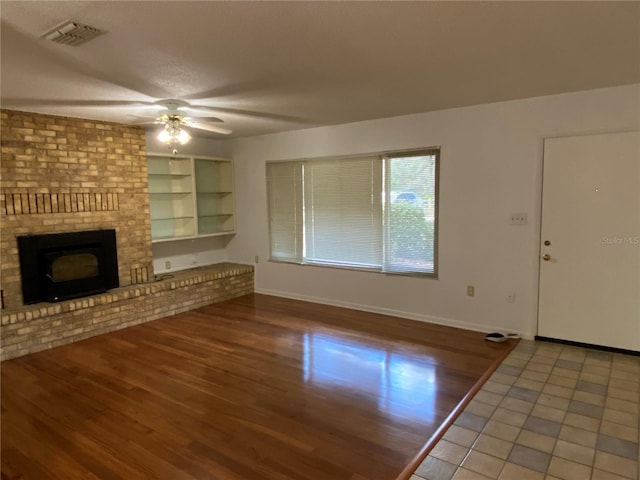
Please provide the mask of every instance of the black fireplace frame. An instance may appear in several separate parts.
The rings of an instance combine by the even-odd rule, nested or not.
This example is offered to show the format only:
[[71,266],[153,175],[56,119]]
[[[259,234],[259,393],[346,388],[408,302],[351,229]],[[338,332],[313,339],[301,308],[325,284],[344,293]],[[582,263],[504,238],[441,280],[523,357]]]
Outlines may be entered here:
[[[31,304],[44,301],[53,302],[100,293],[119,286],[116,240],[115,229],[21,236],[17,238],[21,270],[23,299],[24,304]],[[47,278],[48,265],[54,256],[68,252],[79,252],[91,250],[97,256],[99,265],[99,278],[86,280],[71,280],[53,285]]]

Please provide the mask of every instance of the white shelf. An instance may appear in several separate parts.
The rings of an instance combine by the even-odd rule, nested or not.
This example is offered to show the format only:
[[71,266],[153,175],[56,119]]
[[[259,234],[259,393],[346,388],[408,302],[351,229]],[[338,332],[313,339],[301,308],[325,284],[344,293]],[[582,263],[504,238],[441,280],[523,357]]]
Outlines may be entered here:
[[153,175],[192,176],[191,159],[188,157],[184,157],[161,155],[157,155],[149,154],[147,158],[148,166],[148,175]]
[[150,190],[149,194],[161,197],[159,196],[175,197],[187,195],[192,195],[192,192],[188,191],[179,191],[169,192],[155,191],[151,192]]
[[148,157],[148,172],[152,235],[152,242],[160,242],[183,239],[235,234],[235,219],[233,163],[230,159],[182,156],[178,157],[151,153]]
[[192,175],[188,174],[168,173],[148,173],[149,177],[152,178],[166,178],[164,177],[173,178],[180,178],[189,177]]
[[174,217],[152,217],[151,220],[154,221],[159,221],[176,220],[180,220],[191,219],[194,217],[178,217],[172,216]]

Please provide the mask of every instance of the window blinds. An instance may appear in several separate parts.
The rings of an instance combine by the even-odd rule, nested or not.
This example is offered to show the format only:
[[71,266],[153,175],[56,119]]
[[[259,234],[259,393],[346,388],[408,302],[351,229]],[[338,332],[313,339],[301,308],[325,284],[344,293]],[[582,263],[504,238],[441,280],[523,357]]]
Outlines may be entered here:
[[438,149],[340,159],[303,160],[267,163],[269,222],[272,260],[368,269],[392,273],[415,273],[435,275],[437,243],[436,214]]
[[276,162],[267,164],[268,200],[269,222],[271,246],[271,258],[275,260],[301,263],[303,258],[303,237],[302,166],[302,162],[294,161],[292,162]]
[[304,257],[306,262],[323,263],[370,268],[379,266],[382,258],[382,219],[381,210],[382,166],[378,157],[342,160],[323,160],[309,161],[304,163],[305,247]]

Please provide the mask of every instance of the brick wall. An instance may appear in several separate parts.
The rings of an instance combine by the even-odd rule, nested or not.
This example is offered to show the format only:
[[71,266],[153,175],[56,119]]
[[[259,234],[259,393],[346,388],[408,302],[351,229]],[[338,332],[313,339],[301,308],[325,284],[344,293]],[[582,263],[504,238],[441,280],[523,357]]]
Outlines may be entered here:
[[2,161],[0,165],[0,270],[5,308],[15,308],[23,305],[16,235],[35,234],[116,228],[120,286],[146,283],[153,275],[144,128],[113,123],[3,110],[0,114],[0,133]]

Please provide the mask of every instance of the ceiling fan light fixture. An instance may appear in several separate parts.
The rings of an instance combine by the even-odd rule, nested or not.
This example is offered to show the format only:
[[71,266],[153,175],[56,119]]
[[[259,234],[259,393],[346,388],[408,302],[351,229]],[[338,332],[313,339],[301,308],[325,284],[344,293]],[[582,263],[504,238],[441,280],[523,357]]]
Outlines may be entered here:
[[191,135],[181,127],[181,123],[180,119],[173,119],[169,118],[164,128],[159,132],[157,139],[163,143],[167,144],[174,154],[177,153],[177,146],[187,144],[191,139]]
[[167,125],[163,130],[161,130],[157,137],[160,141],[171,146],[174,144],[179,145],[183,145],[189,142],[191,138],[190,134],[185,130],[179,127],[175,129]]

